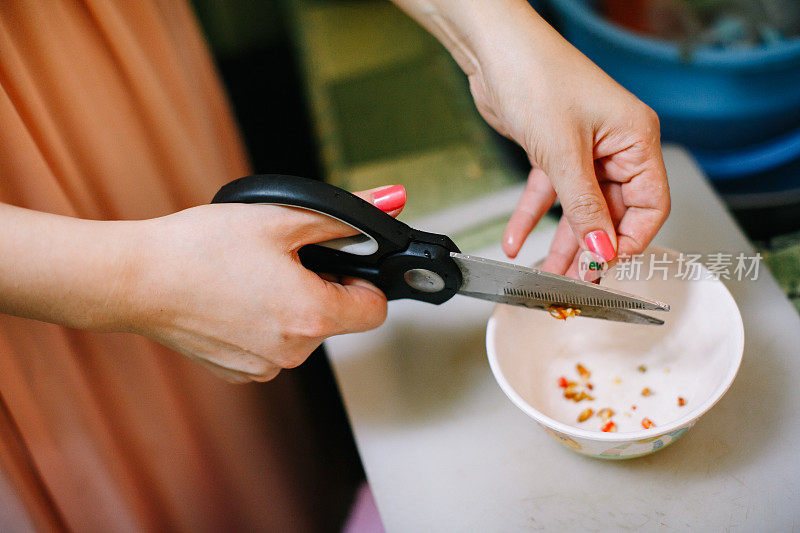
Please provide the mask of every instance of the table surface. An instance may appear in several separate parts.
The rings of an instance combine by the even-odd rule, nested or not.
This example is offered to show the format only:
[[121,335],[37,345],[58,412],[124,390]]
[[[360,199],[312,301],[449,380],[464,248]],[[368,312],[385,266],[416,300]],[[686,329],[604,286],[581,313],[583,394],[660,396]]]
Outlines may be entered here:
[[[745,330],[745,352],[739,375],[726,396],[680,441],[655,454],[638,459],[614,462],[585,458],[555,443],[530,419],[507,400],[492,377],[485,354],[485,324],[494,307],[489,303],[458,296],[439,307],[411,301],[391,302],[386,324],[369,333],[332,338],[327,345],[364,465],[387,531],[468,531],[657,529],[696,530],[786,531],[800,529],[800,463],[795,457],[800,435],[800,392],[800,318],[765,267],[757,279],[725,282],[741,309]],[[673,213],[655,243],[688,252],[755,252],[688,156],[679,148],[667,147],[665,155],[673,196]],[[476,213],[503,213],[512,210],[517,190],[507,190],[467,207],[415,224],[427,230],[454,233],[476,223]],[[544,255],[555,227],[547,222],[533,233],[517,261],[528,264]],[[468,252],[501,259],[500,245]]]

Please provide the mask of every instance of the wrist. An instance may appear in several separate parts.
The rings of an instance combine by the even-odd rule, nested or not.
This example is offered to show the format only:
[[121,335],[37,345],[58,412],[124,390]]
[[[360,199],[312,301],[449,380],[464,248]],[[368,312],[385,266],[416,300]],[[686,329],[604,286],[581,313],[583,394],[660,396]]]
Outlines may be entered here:
[[51,293],[45,299],[52,303],[49,316],[46,309],[41,316],[32,317],[73,328],[98,332],[131,332],[139,307],[137,294],[141,272],[142,227],[145,221],[96,221],[72,219],[68,223],[72,226],[73,238],[62,250],[72,246],[74,252],[68,255],[66,251],[58,251],[55,261],[61,261],[62,266],[56,278],[40,289]]
[[120,223],[120,227],[115,230],[124,244],[118,247],[111,256],[109,266],[110,283],[106,287],[106,299],[108,303],[99,319],[99,329],[103,331],[117,331],[137,334],[152,338],[157,335],[162,326],[170,327],[168,318],[173,310],[168,305],[181,295],[170,293],[180,281],[182,275],[176,271],[175,265],[169,265],[170,243],[164,243],[163,218],[153,219]]
[[96,303],[84,329],[103,332],[124,332],[137,333],[143,318],[147,313],[143,305],[145,292],[143,282],[148,261],[146,256],[149,220],[127,221],[105,222],[104,234],[106,246],[100,268],[104,281],[100,285],[98,294],[90,298]]

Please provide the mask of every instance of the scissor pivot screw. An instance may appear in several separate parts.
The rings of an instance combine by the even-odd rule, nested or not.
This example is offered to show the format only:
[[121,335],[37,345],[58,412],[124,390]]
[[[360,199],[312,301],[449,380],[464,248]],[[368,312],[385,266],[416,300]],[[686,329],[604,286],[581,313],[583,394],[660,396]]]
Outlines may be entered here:
[[404,277],[407,284],[413,288],[422,292],[432,293],[441,291],[445,286],[445,281],[435,272],[425,269],[412,269],[405,272]]

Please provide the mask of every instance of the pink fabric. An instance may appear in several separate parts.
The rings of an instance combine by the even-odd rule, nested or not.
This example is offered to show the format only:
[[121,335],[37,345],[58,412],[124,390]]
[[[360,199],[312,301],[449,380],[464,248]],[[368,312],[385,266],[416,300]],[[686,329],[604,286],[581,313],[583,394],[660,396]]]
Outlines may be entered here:
[[368,483],[363,483],[356,495],[351,513],[342,533],[384,533],[384,528],[375,502]]

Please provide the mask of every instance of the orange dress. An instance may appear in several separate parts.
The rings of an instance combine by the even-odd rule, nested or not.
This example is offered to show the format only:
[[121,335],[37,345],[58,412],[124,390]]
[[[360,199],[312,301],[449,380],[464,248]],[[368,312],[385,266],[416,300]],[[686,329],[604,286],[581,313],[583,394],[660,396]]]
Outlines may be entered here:
[[[157,531],[307,530],[319,528],[309,493],[316,489],[311,448],[298,415],[298,388],[289,375],[265,385],[229,385],[183,357],[141,337],[124,334],[93,334],[0,314],[0,508],[0,530]],[[32,209],[91,219],[139,219],[159,216],[208,201],[221,184],[247,173],[247,162],[222,89],[189,6],[176,0],[0,0],[0,201]]]

